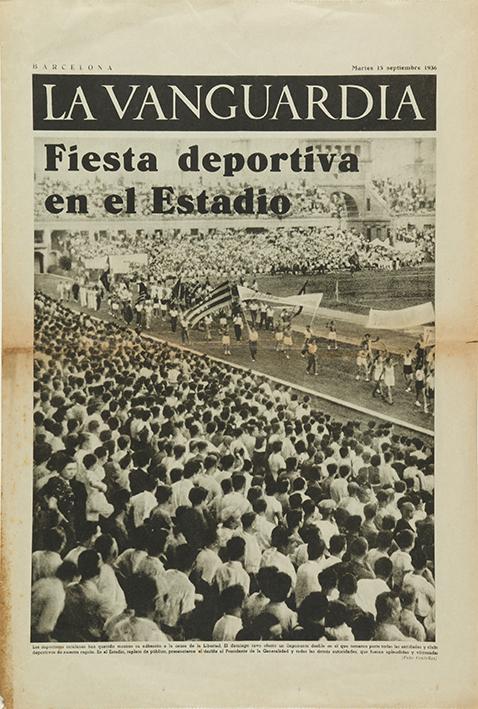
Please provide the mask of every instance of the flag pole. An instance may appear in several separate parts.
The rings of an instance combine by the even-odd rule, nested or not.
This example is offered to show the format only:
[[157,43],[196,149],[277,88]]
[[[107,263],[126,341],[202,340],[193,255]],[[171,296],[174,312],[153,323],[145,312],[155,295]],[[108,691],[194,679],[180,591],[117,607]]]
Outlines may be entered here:
[[312,325],[315,319],[320,303],[320,301],[318,300],[313,313],[310,323],[309,327],[312,328]]

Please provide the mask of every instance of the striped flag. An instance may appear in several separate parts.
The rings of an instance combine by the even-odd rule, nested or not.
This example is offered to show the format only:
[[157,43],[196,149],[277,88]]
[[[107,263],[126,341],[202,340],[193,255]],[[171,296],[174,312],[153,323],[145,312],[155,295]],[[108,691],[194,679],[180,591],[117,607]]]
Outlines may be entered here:
[[193,327],[201,321],[205,317],[231,303],[233,297],[231,284],[227,281],[218,286],[212,291],[199,303],[185,312],[184,316],[190,327]]

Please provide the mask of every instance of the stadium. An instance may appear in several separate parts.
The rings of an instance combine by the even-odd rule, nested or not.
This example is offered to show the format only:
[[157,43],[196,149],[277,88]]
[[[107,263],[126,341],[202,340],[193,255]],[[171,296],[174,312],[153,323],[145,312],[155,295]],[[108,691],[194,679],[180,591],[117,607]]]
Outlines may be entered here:
[[[163,640],[364,640],[434,640],[433,507],[435,145],[432,139],[332,139],[320,142],[308,139],[227,140],[223,146],[242,153],[303,150],[313,144],[318,155],[355,153],[361,166],[357,174],[333,170],[299,177],[291,171],[267,176],[268,195],[288,194],[292,207],[286,215],[156,215],[151,200],[152,178],[101,175],[71,182],[61,170],[53,177],[42,169],[43,140],[36,141],[35,297],[34,492],[32,639],[38,641]],[[264,185],[264,176],[245,169],[236,177],[178,175],[175,161],[189,145],[169,137],[158,142],[162,182],[181,194],[205,190],[227,196]],[[52,195],[84,195],[87,213],[46,214],[44,203]],[[104,215],[104,195],[122,193],[135,186],[135,213],[113,217]],[[55,622],[46,622],[41,608],[55,587],[58,600]],[[218,141],[203,137],[203,151],[217,149]],[[88,140],[78,140],[80,153]]]

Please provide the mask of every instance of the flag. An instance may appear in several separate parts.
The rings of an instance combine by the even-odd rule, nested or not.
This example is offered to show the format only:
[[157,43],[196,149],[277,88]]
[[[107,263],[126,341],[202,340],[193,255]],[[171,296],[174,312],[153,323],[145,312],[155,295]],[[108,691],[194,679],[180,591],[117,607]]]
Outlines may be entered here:
[[[306,293],[306,291],[309,280],[306,280],[303,285],[300,289],[297,295],[299,296],[307,294]],[[303,306],[302,305],[298,306],[297,307],[297,308],[293,315],[292,314],[292,319],[296,317],[300,314],[301,314],[303,310]]]
[[306,289],[309,282],[307,279],[299,291],[297,295],[302,295],[306,294]]
[[185,312],[184,316],[187,321],[189,326],[193,327],[208,315],[222,308],[226,305],[232,303],[233,295],[230,283],[225,281],[208,294],[196,305]]
[[107,267],[102,273],[99,279],[103,286],[105,290],[110,291],[110,281],[111,267],[109,257],[108,258],[107,263]]
[[142,282],[142,281],[138,283],[138,296],[135,304],[142,303],[148,299],[149,295],[146,285]]
[[373,328],[382,329],[404,329],[411,328],[430,323],[435,322],[435,314],[432,302],[426,303],[398,310],[384,311],[371,309],[369,315],[367,327],[371,329]]
[[179,275],[178,279],[172,289],[171,296],[173,300],[182,301],[184,297],[185,293],[185,287],[181,280],[181,278]]

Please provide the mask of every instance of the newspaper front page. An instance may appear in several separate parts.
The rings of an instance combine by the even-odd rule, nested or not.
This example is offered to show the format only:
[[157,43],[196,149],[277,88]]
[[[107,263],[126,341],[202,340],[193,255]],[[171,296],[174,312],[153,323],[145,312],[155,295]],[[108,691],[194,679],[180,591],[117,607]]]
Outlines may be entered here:
[[4,651],[1,693],[7,707],[320,706],[472,706],[476,701],[475,551],[476,521],[476,289],[473,285],[473,193],[476,149],[471,128],[476,100],[471,90],[476,12],[472,2],[160,3],[12,3],[2,9],[4,264],[2,534]]

